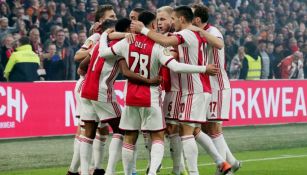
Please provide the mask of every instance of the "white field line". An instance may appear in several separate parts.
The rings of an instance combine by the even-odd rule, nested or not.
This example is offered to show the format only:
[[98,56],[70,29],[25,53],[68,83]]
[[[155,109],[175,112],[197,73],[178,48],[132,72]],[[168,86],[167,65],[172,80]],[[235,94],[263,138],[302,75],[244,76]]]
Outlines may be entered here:
[[[255,159],[239,160],[242,162],[254,162],[263,161],[274,160],[287,159],[296,158],[307,157],[307,154],[303,154],[301,155],[282,155],[278,157],[274,157],[262,158]],[[201,164],[198,164],[198,167],[207,166],[215,165],[215,163],[205,163]],[[174,167],[162,167],[161,170],[164,170],[171,169]],[[145,169],[137,169],[137,172],[144,172],[147,170]],[[120,172],[116,172],[119,173],[125,173],[122,171],[118,171]]]

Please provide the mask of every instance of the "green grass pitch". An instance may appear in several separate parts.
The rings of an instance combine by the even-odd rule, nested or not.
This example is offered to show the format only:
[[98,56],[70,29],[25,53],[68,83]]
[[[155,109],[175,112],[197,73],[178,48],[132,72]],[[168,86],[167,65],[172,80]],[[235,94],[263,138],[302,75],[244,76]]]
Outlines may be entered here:
[[[236,174],[241,175],[307,175],[307,124],[290,124],[288,125],[260,126],[225,128],[224,134],[230,147],[238,159],[243,161],[243,168]],[[7,140],[0,140],[0,175],[65,175],[72,156],[73,136],[66,136],[64,137],[57,137]],[[199,148],[200,155],[199,158],[199,169],[201,175],[210,175],[214,174],[215,168],[211,160],[203,150],[202,148]],[[141,135],[138,142],[138,155],[139,159],[137,163],[138,173],[143,175],[146,168],[147,163],[146,159],[147,153],[143,145],[143,140]],[[169,157],[168,144],[166,140],[165,158],[163,161],[163,168],[159,174],[170,174],[172,163]],[[119,174],[123,174],[120,162],[118,169]]]

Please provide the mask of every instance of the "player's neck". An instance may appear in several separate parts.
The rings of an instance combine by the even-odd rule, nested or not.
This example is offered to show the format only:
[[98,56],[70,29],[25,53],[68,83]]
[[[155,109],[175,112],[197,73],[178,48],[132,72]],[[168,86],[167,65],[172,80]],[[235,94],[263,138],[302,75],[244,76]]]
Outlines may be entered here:
[[203,29],[209,24],[207,23],[200,23],[200,25],[198,27],[202,29]]
[[187,29],[188,27],[192,26],[192,23],[185,23],[181,25],[182,29],[183,31],[183,29]]
[[150,30],[155,31],[157,30],[153,28],[152,25],[149,25],[145,27],[149,29]]

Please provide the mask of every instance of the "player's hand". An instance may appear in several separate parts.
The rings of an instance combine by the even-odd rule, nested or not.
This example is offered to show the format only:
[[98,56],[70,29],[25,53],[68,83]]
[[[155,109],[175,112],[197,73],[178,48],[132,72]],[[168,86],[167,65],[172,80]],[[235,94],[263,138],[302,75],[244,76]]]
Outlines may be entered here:
[[126,35],[125,33],[125,38],[126,38],[129,44],[134,43],[135,39],[135,34],[131,33],[127,33]]
[[161,76],[156,76],[156,77],[149,79],[148,82],[151,86],[159,86],[162,82],[163,80]]
[[192,25],[191,25],[186,29],[192,30],[190,31],[200,32],[202,29],[196,26]]
[[207,65],[206,66],[206,74],[211,75],[209,76],[214,76],[218,73],[220,69],[215,66],[217,65],[213,64],[209,64]]
[[100,33],[102,28],[101,24],[102,25],[103,24],[99,22],[95,22],[93,25],[93,29],[92,27],[93,33]]
[[80,68],[79,67],[77,71],[78,75],[84,76],[86,73],[85,71]]
[[108,34],[108,35],[116,30],[113,29],[115,28],[109,28],[104,31]]
[[139,21],[133,20],[130,25],[130,26],[131,31],[133,31],[137,33],[140,33],[143,27],[145,27],[143,23]]
[[196,26],[192,25],[191,25],[187,28],[192,31],[197,32],[199,33],[201,37],[205,37],[205,34],[203,33],[207,32],[202,29]]

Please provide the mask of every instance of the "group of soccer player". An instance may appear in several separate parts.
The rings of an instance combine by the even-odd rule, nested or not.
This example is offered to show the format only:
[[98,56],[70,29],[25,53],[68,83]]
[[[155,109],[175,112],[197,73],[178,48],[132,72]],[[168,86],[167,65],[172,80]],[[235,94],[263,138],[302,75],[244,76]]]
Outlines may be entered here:
[[[136,167],[137,151],[135,145],[140,131],[143,132],[145,143],[149,153],[149,164],[146,174],[155,175],[161,166],[164,152],[164,139],[167,135],[170,144],[171,157],[173,161],[173,168],[171,173],[176,175],[185,174],[195,175],[199,174],[197,165],[198,153],[197,142],[205,149],[215,162],[217,166],[216,174],[232,174],[240,168],[240,162],[232,155],[223,136],[222,129],[222,121],[229,119],[230,93],[230,85],[225,69],[224,44],[222,35],[218,29],[208,23],[208,9],[203,5],[183,6],[174,8],[167,6],[159,8],[155,14],[138,8],[133,10],[130,14],[130,19],[123,18],[118,21],[111,5],[102,5],[96,13],[96,22],[92,29],[93,33],[75,55],[75,59],[81,61],[78,71],[81,77],[76,84],[75,91],[77,102],[77,111],[80,117],[80,124],[75,138],[73,159],[67,175],[78,175],[79,165],[82,175],[92,174],[97,175],[104,174],[111,175],[116,174],[116,165],[121,158],[125,175],[131,175],[136,174]],[[122,111],[116,100],[113,84],[120,71],[127,80],[125,87],[125,106]],[[109,146],[109,156],[106,172],[102,167],[104,147],[109,134],[109,127],[113,128],[113,136]],[[162,101],[162,91],[166,92]]]

